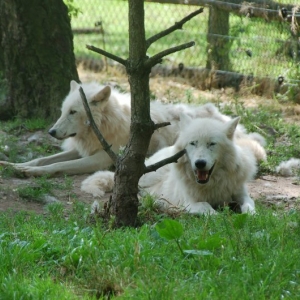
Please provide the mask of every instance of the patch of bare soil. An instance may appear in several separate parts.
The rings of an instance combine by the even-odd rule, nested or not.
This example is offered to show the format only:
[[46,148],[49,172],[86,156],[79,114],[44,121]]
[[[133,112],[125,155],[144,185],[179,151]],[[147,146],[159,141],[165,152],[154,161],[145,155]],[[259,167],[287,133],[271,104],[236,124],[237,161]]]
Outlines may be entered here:
[[[72,178],[72,185],[71,189],[66,190],[59,188],[51,190],[51,194],[44,195],[40,200],[21,198],[17,190],[21,187],[28,186],[33,186],[36,184],[34,178],[24,178],[26,179],[12,178],[7,179],[3,178],[0,178],[0,211],[4,211],[11,210],[16,212],[19,211],[32,211],[41,214],[47,213],[47,204],[52,203],[59,202],[64,205],[67,214],[71,213],[76,201],[80,201],[90,206],[91,206],[95,199],[93,196],[85,193],[80,190],[81,182],[89,175],[77,175],[73,176],[69,176]],[[248,184],[249,193],[253,199],[262,204],[274,208],[283,208],[287,210],[294,209],[299,209],[300,184],[299,179],[291,177],[287,178],[271,175],[264,175],[252,181]],[[61,177],[49,179],[59,186],[61,186],[66,179]],[[110,195],[109,193],[100,201],[108,201]]]
[[[20,196],[18,190],[21,186],[33,186],[37,184],[33,177],[24,179],[0,177],[0,211],[5,211],[9,210],[16,211],[33,211],[42,214],[47,213],[47,204],[58,201],[64,205],[66,209],[66,215],[71,212],[76,201],[81,201],[87,204],[91,205],[94,200],[92,196],[82,192],[80,189],[81,183],[88,175],[71,176],[72,184],[70,189],[53,188],[50,195],[46,195],[38,201],[31,199],[25,199]],[[287,178],[271,175],[267,175],[256,179],[248,184],[250,194],[256,201],[268,206],[281,207],[287,209],[297,209],[300,193],[299,178]],[[175,81],[169,78],[152,78],[150,82],[151,89],[160,100],[168,102],[174,99],[186,99],[188,97],[193,100],[210,99],[211,101],[226,102],[233,101],[232,93],[228,90],[204,92],[194,88],[183,81]],[[81,80],[84,82],[94,80],[110,84],[114,83],[120,87],[125,91],[129,91],[129,86],[127,78],[113,71],[97,74],[79,70]],[[32,142],[40,143],[49,138],[45,130],[43,133],[39,132],[38,138],[32,139],[37,133],[27,133],[19,137],[18,147],[26,147],[26,144]],[[262,99],[256,96],[250,95],[246,95],[242,98],[245,106],[256,106],[262,103],[273,107],[280,105],[272,99]],[[288,121],[300,124],[300,109],[296,106],[286,106],[280,108],[286,112],[286,118]],[[53,178],[54,186],[60,187],[65,182],[65,178]],[[57,148],[57,142],[50,137],[50,142]],[[102,200],[104,201],[108,200],[109,194]],[[6,134],[1,131],[0,134]]]
[[299,209],[300,199],[300,183],[299,178],[293,177],[282,177],[271,175],[266,175],[258,178],[248,183],[248,187],[251,197],[256,200],[256,201],[268,206],[276,208],[276,207],[283,208],[287,210],[294,209]]
[[[80,188],[81,182],[89,175],[77,175],[72,177],[72,188],[69,190],[65,190],[58,188],[51,189],[51,194],[45,194],[39,199],[22,198],[19,194],[18,189],[21,187],[32,186],[36,186],[35,180],[32,178],[18,179],[20,178],[11,178],[7,179],[3,178],[0,179],[0,211],[5,211],[9,210],[16,211],[31,211],[43,214],[47,212],[47,205],[51,203],[59,202],[63,204],[67,212],[71,212],[76,201],[80,201],[90,205],[94,201],[91,195],[81,192]],[[66,178],[56,178],[49,180],[54,181],[57,186],[62,186]]]
[[[89,208],[95,200],[92,196],[81,191],[80,188],[81,182],[85,179],[87,175],[77,175],[72,177],[73,184],[71,190],[67,191],[65,190],[55,189],[51,191],[51,195],[45,195],[41,200],[33,199],[26,199],[19,196],[18,188],[26,186],[31,186],[35,184],[34,180],[31,178],[22,179],[14,178],[5,179],[0,177],[0,211],[4,211],[11,210],[15,212],[20,211],[30,211],[42,214],[47,214],[47,204],[57,202],[59,202],[63,204],[66,210],[66,214],[72,213],[74,203],[77,201],[85,202]],[[256,179],[250,182],[248,186],[251,197],[264,205],[274,208],[282,208],[287,210],[294,209],[299,209],[299,203],[300,187],[295,178],[286,178],[268,175]],[[54,180],[58,186],[64,182],[65,178],[55,178]],[[110,194],[108,194],[100,201],[108,201]]]

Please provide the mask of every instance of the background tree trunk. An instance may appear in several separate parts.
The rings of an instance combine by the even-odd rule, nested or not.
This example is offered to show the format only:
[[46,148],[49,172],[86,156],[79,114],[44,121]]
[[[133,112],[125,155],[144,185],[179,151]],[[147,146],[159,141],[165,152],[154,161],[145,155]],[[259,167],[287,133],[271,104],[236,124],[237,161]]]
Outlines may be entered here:
[[229,57],[229,52],[231,44],[228,39],[229,33],[229,13],[227,12],[212,6],[209,10],[208,30],[207,39],[208,45],[207,54],[207,59],[206,68],[216,70],[231,70],[230,58]]
[[57,118],[62,100],[69,90],[69,82],[73,79],[78,81],[78,77],[73,50],[73,38],[67,8],[62,0],[33,0],[29,2],[21,0],[1,0],[0,5],[1,46],[3,54],[4,69],[3,73],[6,87],[6,97],[0,102],[0,119],[7,119],[13,116],[25,117]]

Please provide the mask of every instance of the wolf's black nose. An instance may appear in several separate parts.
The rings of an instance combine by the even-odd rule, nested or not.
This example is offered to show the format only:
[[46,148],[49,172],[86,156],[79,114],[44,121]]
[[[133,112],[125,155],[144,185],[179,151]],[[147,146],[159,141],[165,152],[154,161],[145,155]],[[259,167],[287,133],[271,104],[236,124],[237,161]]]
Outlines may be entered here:
[[51,129],[47,132],[52,136],[55,137],[56,134],[56,130],[55,129]]
[[206,161],[202,159],[199,159],[195,161],[195,166],[199,169],[201,169],[205,167],[206,165]]

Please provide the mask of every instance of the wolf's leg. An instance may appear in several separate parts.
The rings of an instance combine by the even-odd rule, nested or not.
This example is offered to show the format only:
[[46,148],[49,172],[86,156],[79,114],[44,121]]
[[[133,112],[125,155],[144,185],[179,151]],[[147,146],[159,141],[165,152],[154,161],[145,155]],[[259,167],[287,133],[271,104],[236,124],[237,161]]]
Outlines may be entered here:
[[249,195],[246,187],[244,185],[243,188],[237,193],[233,196],[233,200],[240,204],[241,210],[242,213],[246,213],[255,214],[255,204],[253,200]]
[[49,165],[41,166],[14,166],[16,170],[21,172],[27,176],[38,176],[45,175],[56,176],[64,174],[70,175],[91,173],[96,171],[105,169],[111,166],[112,162],[110,158],[106,152],[103,150],[98,152],[91,156],[81,158],[73,160],[54,163]]
[[248,196],[249,197],[245,197],[243,204],[241,206],[241,211],[242,213],[246,213],[255,214],[255,205],[253,200]]
[[192,203],[188,205],[185,209],[187,211],[192,214],[217,214],[217,213],[212,207],[209,203],[205,202],[198,202],[196,203]]
[[59,152],[61,153],[56,154],[46,157],[39,158],[25,163],[16,164],[14,165],[21,166],[43,166],[52,164],[60,162],[68,161],[78,159],[80,158],[80,156],[76,149],[72,149],[74,150]]
[[80,156],[78,152],[74,149],[75,150],[66,151],[46,157],[38,158],[28,162],[22,163],[13,163],[1,161],[0,165],[11,165],[16,167],[35,166],[43,166],[48,165],[59,162],[72,160],[80,158]]

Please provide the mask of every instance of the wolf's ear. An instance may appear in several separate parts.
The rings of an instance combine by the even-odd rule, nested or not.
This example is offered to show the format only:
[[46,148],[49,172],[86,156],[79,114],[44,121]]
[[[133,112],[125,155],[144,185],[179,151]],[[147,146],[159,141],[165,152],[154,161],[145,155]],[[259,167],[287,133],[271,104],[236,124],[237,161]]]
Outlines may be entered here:
[[72,92],[76,90],[77,88],[78,90],[79,85],[76,81],[72,80],[71,79],[70,86],[70,91]]
[[111,94],[111,88],[108,86],[106,86],[94,96],[93,97],[91,101],[91,104],[96,104],[100,102],[103,103],[108,101]]
[[240,117],[237,117],[233,119],[226,123],[227,125],[226,130],[226,134],[228,138],[232,140],[237,126],[240,120]]
[[182,129],[186,127],[192,120],[192,118],[186,114],[182,113],[180,113],[180,128]]

